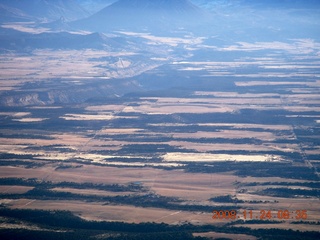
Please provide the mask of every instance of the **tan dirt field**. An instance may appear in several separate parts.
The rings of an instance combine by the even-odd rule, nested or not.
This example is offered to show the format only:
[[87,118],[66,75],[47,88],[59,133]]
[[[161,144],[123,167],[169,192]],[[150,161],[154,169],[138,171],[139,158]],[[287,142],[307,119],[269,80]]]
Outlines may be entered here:
[[[210,174],[188,173],[178,170],[174,170],[168,171],[159,169],[145,168],[120,168],[85,165],[80,168],[68,168],[55,171],[55,165],[32,169],[26,169],[22,167],[0,167],[0,175],[4,178],[8,177],[27,178],[36,178],[40,180],[58,182],[62,181],[83,183],[87,182],[109,184],[117,183],[120,184],[127,184],[133,182],[139,182],[144,186],[148,187],[150,191],[163,196],[176,197],[184,201],[185,204],[203,204],[212,206],[212,211],[222,204],[207,201],[209,198],[224,195],[234,195],[239,199],[247,201],[269,201],[265,203],[254,204],[250,203],[237,204],[248,210],[252,210],[258,212],[261,210],[270,210],[275,211],[288,209],[289,211],[302,210],[308,210],[308,219],[305,221],[318,221],[320,217],[319,207],[320,205],[320,200],[315,198],[283,198],[264,196],[259,196],[248,193],[255,188],[248,188],[249,192],[242,194],[237,193],[237,188],[234,182],[278,182],[284,180],[279,178],[241,178],[230,174]],[[15,208],[55,209],[70,210],[78,214],[87,219],[98,220],[126,221],[130,222],[149,221],[172,223],[177,223],[187,221],[195,223],[221,223],[230,220],[212,220],[210,211],[209,213],[175,211],[163,209],[149,208],[142,208],[124,205],[104,205],[104,203],[94,202],[89,203],[80,201],[48,201],[15,199],[3,199],[1,202]],[[72,192],[89,195],[122,195],[127,193],[113,193],[106,191],[91,190],[83,189],[58,188],[53,190]],[[285,223],[287,227],[292,228],[293,225],[287,225],[288,219]],[[5,187],[1,189],[5,192],[9,189]],[[29,188],[23,188],[24,192]],[[282,228],[283,224],[278,225]]]
[[18,200],[14,200],[9,204],[12,208],[27,209],[61,210],[68,210],[73,212],[85,219],[89,220],[106,221],[122,221],[135,223],[146,222],[154,222],[159,223],[164,222],[170,224],[178,224],[187,221],[194,223],[205,223],[209,224],[213,222],[211,218],[211,213],[191,212],[186,212],[153,208],[145,208],[123,205],[103,205],[106,203],[90,203],[78,201],[49,201],[35,200],[31,201],[27,199],[20,199]]
[[23,186],[19,186],[5,185],[1,185],[0,188],[0,193],[3,194],[22,194],[28,192],[28,191],[33,189],[33,187]]

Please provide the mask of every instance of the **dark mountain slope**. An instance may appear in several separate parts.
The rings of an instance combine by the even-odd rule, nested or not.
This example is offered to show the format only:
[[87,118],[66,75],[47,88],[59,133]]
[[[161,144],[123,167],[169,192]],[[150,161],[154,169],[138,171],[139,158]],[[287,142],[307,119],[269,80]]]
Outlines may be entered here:
[[67,32],[51,33],[47,33],[35,34],[25,33],[13,30],[5,30],[0,33],[1,42],[0,45],[0,49],[22,50],[47,48],[54,49],[76,49],[91,48],[100,49],[104,48],[108,41],[108,40],[104,35],[96,33],[86,35],[72,34]]

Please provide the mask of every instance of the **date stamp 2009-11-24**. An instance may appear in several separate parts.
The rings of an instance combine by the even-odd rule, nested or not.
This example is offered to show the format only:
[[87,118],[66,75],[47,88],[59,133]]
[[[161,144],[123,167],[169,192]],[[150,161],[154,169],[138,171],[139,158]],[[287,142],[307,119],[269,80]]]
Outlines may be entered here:
[[296,210],[292,211],[286,210],[278,210],[274,211],[270,210],[244,210],[240,211],[234,210],[215,210],[211,213],[213,213],[212,219],[223,220],[223,219],[230,220],[235,220],[239,219],[248,220],[295,220],[299,221],[308,219],[308,215],[307,210]]

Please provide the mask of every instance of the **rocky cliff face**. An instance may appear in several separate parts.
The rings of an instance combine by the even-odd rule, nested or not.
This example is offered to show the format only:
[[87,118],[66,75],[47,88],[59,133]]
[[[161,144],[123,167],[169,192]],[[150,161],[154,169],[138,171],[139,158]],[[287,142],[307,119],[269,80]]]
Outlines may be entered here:
[[[46,91],[42,91],[37,89],[33,89],[32,91],[24,90],[7,93],[0,96],[0,106],[37,106],[42,105],[65,104],[83,103],[92,99],[100,99],[116,98],[125,94],[142,90],[138,83],[133,80],[123,80],[111,81],[110,79],[110,83],[104,83],[88,84],[80,86],[67,86],[63,88],[58,89],[54,89]],[[59,86],[58,82],[56,86]]]

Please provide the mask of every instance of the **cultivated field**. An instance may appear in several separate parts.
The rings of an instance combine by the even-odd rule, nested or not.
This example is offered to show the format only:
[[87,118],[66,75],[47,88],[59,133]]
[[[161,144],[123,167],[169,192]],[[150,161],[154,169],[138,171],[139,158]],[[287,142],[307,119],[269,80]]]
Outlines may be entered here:
[[[240,42],[222,47],[204,44],[205,38],[190,37],[182,38],[154,36],[150,34],[119,32],[119,37],[134,37],[147,42],[147,49],[137,46],[122,52],[90,49],[76,50],[35,49],[31,54],[7,52],[0,55],[0,98],[1,102],[0,121],[0,205],[10,209],[67,210],[87,220],[136,223],[147,222],[172,224],[176,225],[189,223],[199,226],[264,228],[289,229],[303,231],[319,231],[320,211],[319,179],[320,155],[320,114],[319,43],[306,39],[297,39],[286,42]],[[258,239],[250,234],[218,233],[212,231],[195,233],[194,236],[246,239]],[[213,210],[237,210],[237,219],[213,219]],[[214,56],[231,53],[235,55],[231,61],[217,61]],[[279,219],[276,212],[290,210],[291,216],[287,219]],[[271,211],[274,216],[260,219],[261,210]],[[307,216],[295,218],[296,211],[307,211]],[[243,211],[252,211],[254,218],[243,217]],[[213,54],[201,56],[203,50]],[[178,50],[184,53],[183,58],[178,54]],[[18,225],[6,225],[14,229]],[[259,51],[268,51],[268,56]],[[36,226],[26,225],[29,229]]]

